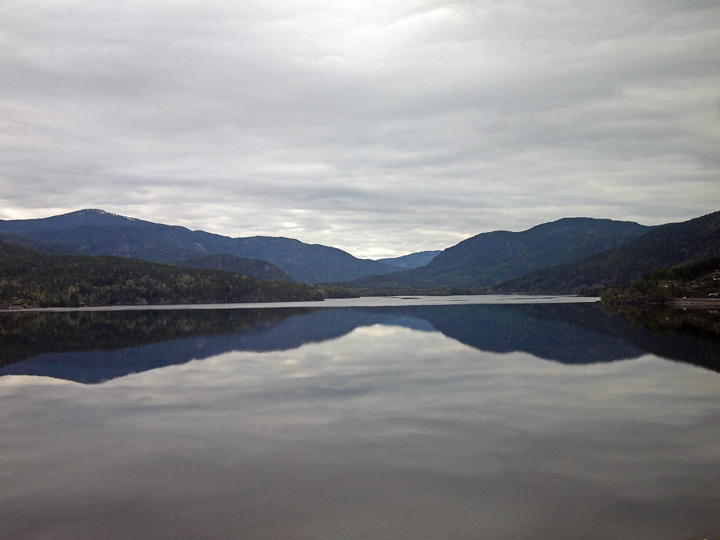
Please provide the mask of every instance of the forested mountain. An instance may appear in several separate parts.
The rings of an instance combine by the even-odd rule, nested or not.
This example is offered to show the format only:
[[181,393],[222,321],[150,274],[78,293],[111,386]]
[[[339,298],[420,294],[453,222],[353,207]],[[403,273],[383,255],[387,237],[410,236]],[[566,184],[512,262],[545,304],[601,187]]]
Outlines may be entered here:
[[439,249],[434,251],[422,251],[398,257],[377,259],[377,262],[394,266],[403,269],[409,269],[421,267],[426,265],[434,258],[442,252]]
[[497,284],[506,280],[523,275],[533,270],[569,262],[622,245],[648,232],[651,228],[632,222],[615,221],[607,219],[575,218],[565,218],[554,222],[542,224],[522,232],[497,231],[479,234],[443,251],[423,267],[381,276],[370,276],[353,281],[353,285],[377,288],[454,286],[463,287],[480,287]]
[[0,221],[0,238],[41,249],[96,255],[109,255],[197,267],[220,269],[278,280],[293,279],[313,283],[344,282],[362,294],[409,290],[450,293],[493,289],[492,292],[576,293],[584,289],[616,286],[643,275],[653,269],[694,262],[720,254],[718,232],[719,212],[681,223],[650,227],[631,222],[586,218],[565,218],[520,232],[496,231],[477,235],[439,253],[423,252],[387,260],[396,264],[415,265],[430,260],[425,266],[389,273],[396,267],[376,261],[358,259],[339,249],[277,237],[234,238],[129,218],[97,210],[85,210],[45,219]]
[[242,258],[231,255],[208,255],[193,258],[177,262],[176,265],[186,267],[229,271],[246,275],[260,279],[289,282],[293,279],[276,266],[264,260]]
[[602,288],[621,285],[632,279],[638,278],[656,268],[671,268],[675,266],[697,262],[720,255],[720,211],[683,222],[663,225],[621,247],[587,257],[572,263],[534,271],[524,276],[504,283],[494,289],[496,292],[559,293],[576,293],[584,289]]
[[0,307],[57,307],[147,304],[256,302],[309,300],[322,300],[322,294],[310,285],[261,280],[231,272],[188,268],[138,260],[108,256],[59,255],[47,254],[6,242],[0,242]]
[[[715,257],[695,263],[683,265],[671,269],[667,268],[656,268],[641,278],[634,279],[617,288],[613,287],[605,289],[601,294],[601,299],[604,304],[617,307],[657,305],[667,306],[682,298],[706,301],[720,294],[720,257]],[[720,337],[720,319],[716,319],[715,330]]]
[[314,283],[347,280],[369,274],[379,274],[393,271],[397,268],[370,260],[358,259],[340,249],[314,244],[307,244],[290,238],[257,236],[244,238],[232,238],[200,231],[192,231],[184,227],[164,225],[117,215],[99,210],[82,210],[66,214],[43,219],[21,220],[0,220],[0,232],[25,242],[33,242],[37,246],[54,247],[61,246],[79,254],[96,255],[111,255],[167,263],[174,263],[200,256],[213,255],[233,255],[238,257],[265,260],[274,264],[296,280]]

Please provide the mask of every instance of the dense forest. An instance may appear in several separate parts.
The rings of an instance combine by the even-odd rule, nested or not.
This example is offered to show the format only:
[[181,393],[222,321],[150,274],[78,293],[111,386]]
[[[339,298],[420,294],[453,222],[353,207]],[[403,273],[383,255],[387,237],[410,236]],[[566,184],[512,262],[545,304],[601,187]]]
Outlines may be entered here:
[[0,307],[9,308],[165,304],[256,302],[319,300],[324,296],[318,289],[306,284],[262,280],[227,271],[186,268],[132,259],[108,256],[56,255],[43,253],[7,242],[0,242]]
[[601,295],[603,303],[610,305],[644,305],[648,304],[665,305],[674,299],[682,297],[689,298],[700,298],[717,297],[720,290],[720,257],[713,257],[696,263],[673,268],[655,269],[640,278],[631,280],[619,287],[614,287],[604,290]]
[[438,290],[477,291],[489,286],[496,285],[534,270],[576,261],[584,257],[623,245],[653,229],[635,223],[586,218],[565,218],[550,223],[546,223],[521,232],[497,231],[479,234],[445,250],[432,259],[426,266],[388,274],[362,277],[347,284],[372,291],[413,289],[418,290]]
[[175,265],[186,267],[228,271],[243,274],[260,279],[278,281],[290,282],[294,280],[279,268],[271,263],[267,261],[256,259],[241,258],[233,255],[208,255],[184,260],[174,263]]
[[501,294],[518,292],[540,294],[562,294],[591,293],[596,294],[609,287],[619,287],[631,280],[640,278],[655,268],[670,268],[696,263],[720,255],[720,211],[683,222],[659,226],[648,233],[622,246],[587,257],[575,262],[536,270],[496,286],[493,291]]

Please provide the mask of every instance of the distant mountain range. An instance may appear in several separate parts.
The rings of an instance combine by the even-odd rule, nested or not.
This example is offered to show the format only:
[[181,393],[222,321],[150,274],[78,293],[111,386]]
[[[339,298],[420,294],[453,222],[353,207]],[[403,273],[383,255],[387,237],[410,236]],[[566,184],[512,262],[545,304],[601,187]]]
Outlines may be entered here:
[[620,285],[657,267],[672,267],[720,255],[720,212],[679,223],[648,227],[633,222],[586,218],[566,218],[542,224],[521,232],[497,231],[478,234],[440,252],[430,251],[376,261],[357,258],[337,248],[305,243],[289,238],[261,236],[234,238],[124,217],[98,210],[83,210],[46,219],[0,221],[0,233],[6,240],[52,253],[73,253],[91,255],[110,255],[194,267],[227,270],[264,279],[302,281],[312,283],[340,283],[362,294],[385,294],[402,291],[437,293],[471,292],[577,293],[581,290]]
[[202,231],[192,231],[184,227],[164,225],[117,215],[100,210],[83,210],[43,219],[19,220],[0,220],[0,232],[29,247],[54,249],[61,247],[73,253],[89,255],[111,255],[165,263],[173,263],[210,255],[230,255],[243,258],[264,260],[274,264],[295,280],[313,283],[343,281],[370,274],[380,274],[393,271],[398,268],[371,260],[359,259],[340,249],[316,244],[308,244],[290,238],[257,236],[244,238],[232,238]]
[[379,262],[403,269],[411,269],[421,267],[426,265],[438,255],[442,252],[439,249],[434,251],[425,251],[413,253],[403,256],[392,258],[385,258],[376,260]]

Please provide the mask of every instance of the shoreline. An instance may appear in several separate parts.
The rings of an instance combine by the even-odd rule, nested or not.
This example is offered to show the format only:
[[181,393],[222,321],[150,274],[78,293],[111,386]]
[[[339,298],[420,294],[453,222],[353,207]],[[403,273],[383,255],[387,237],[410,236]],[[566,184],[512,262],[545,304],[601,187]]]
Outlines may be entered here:
[[333,298],[322,300],[252,303],[184,304],[160,304],[70,307],[59,307],[0,309],[0,313],[61,312],[133,311],[154,310],[200,310],[245,309],[302,308],[311,307],[316,308],[418,306],[489,304],[558,303],[595,303],[600,301],[600,297],[586,297],[571,295],[486,295],[404,296],[376,296],[345,298]]
[[716,308],[720,309],[720,298],[674,298],[663,301],[648,301],[645,299],[634,299],[630,301],[619,302],[613,301],[601,301],[602,305],[607,307],[616,309],[631,308],[654,309],[658,308],[681,309],[709,309]]
[[677,299],[673,299],[667,302],[666,306],[671,308],[680,309],[712,308],[720,308],[720,298],[679,298]]

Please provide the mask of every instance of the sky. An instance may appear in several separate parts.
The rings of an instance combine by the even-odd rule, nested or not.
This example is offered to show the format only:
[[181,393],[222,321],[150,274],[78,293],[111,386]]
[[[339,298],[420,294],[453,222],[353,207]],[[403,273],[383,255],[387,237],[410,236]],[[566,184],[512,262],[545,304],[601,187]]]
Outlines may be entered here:
[[681,221],[720,210],[720,3],[716,0],[532,1],[339,0],[145,1],[0,0],[0,219],[38,218],[89,208],[232,236],[277,235],[338,247],[360,257],[378,258],[447,247],[478,233],[501,229],[519,231],[564,217],[581,216],[635,221],[648,225]]

